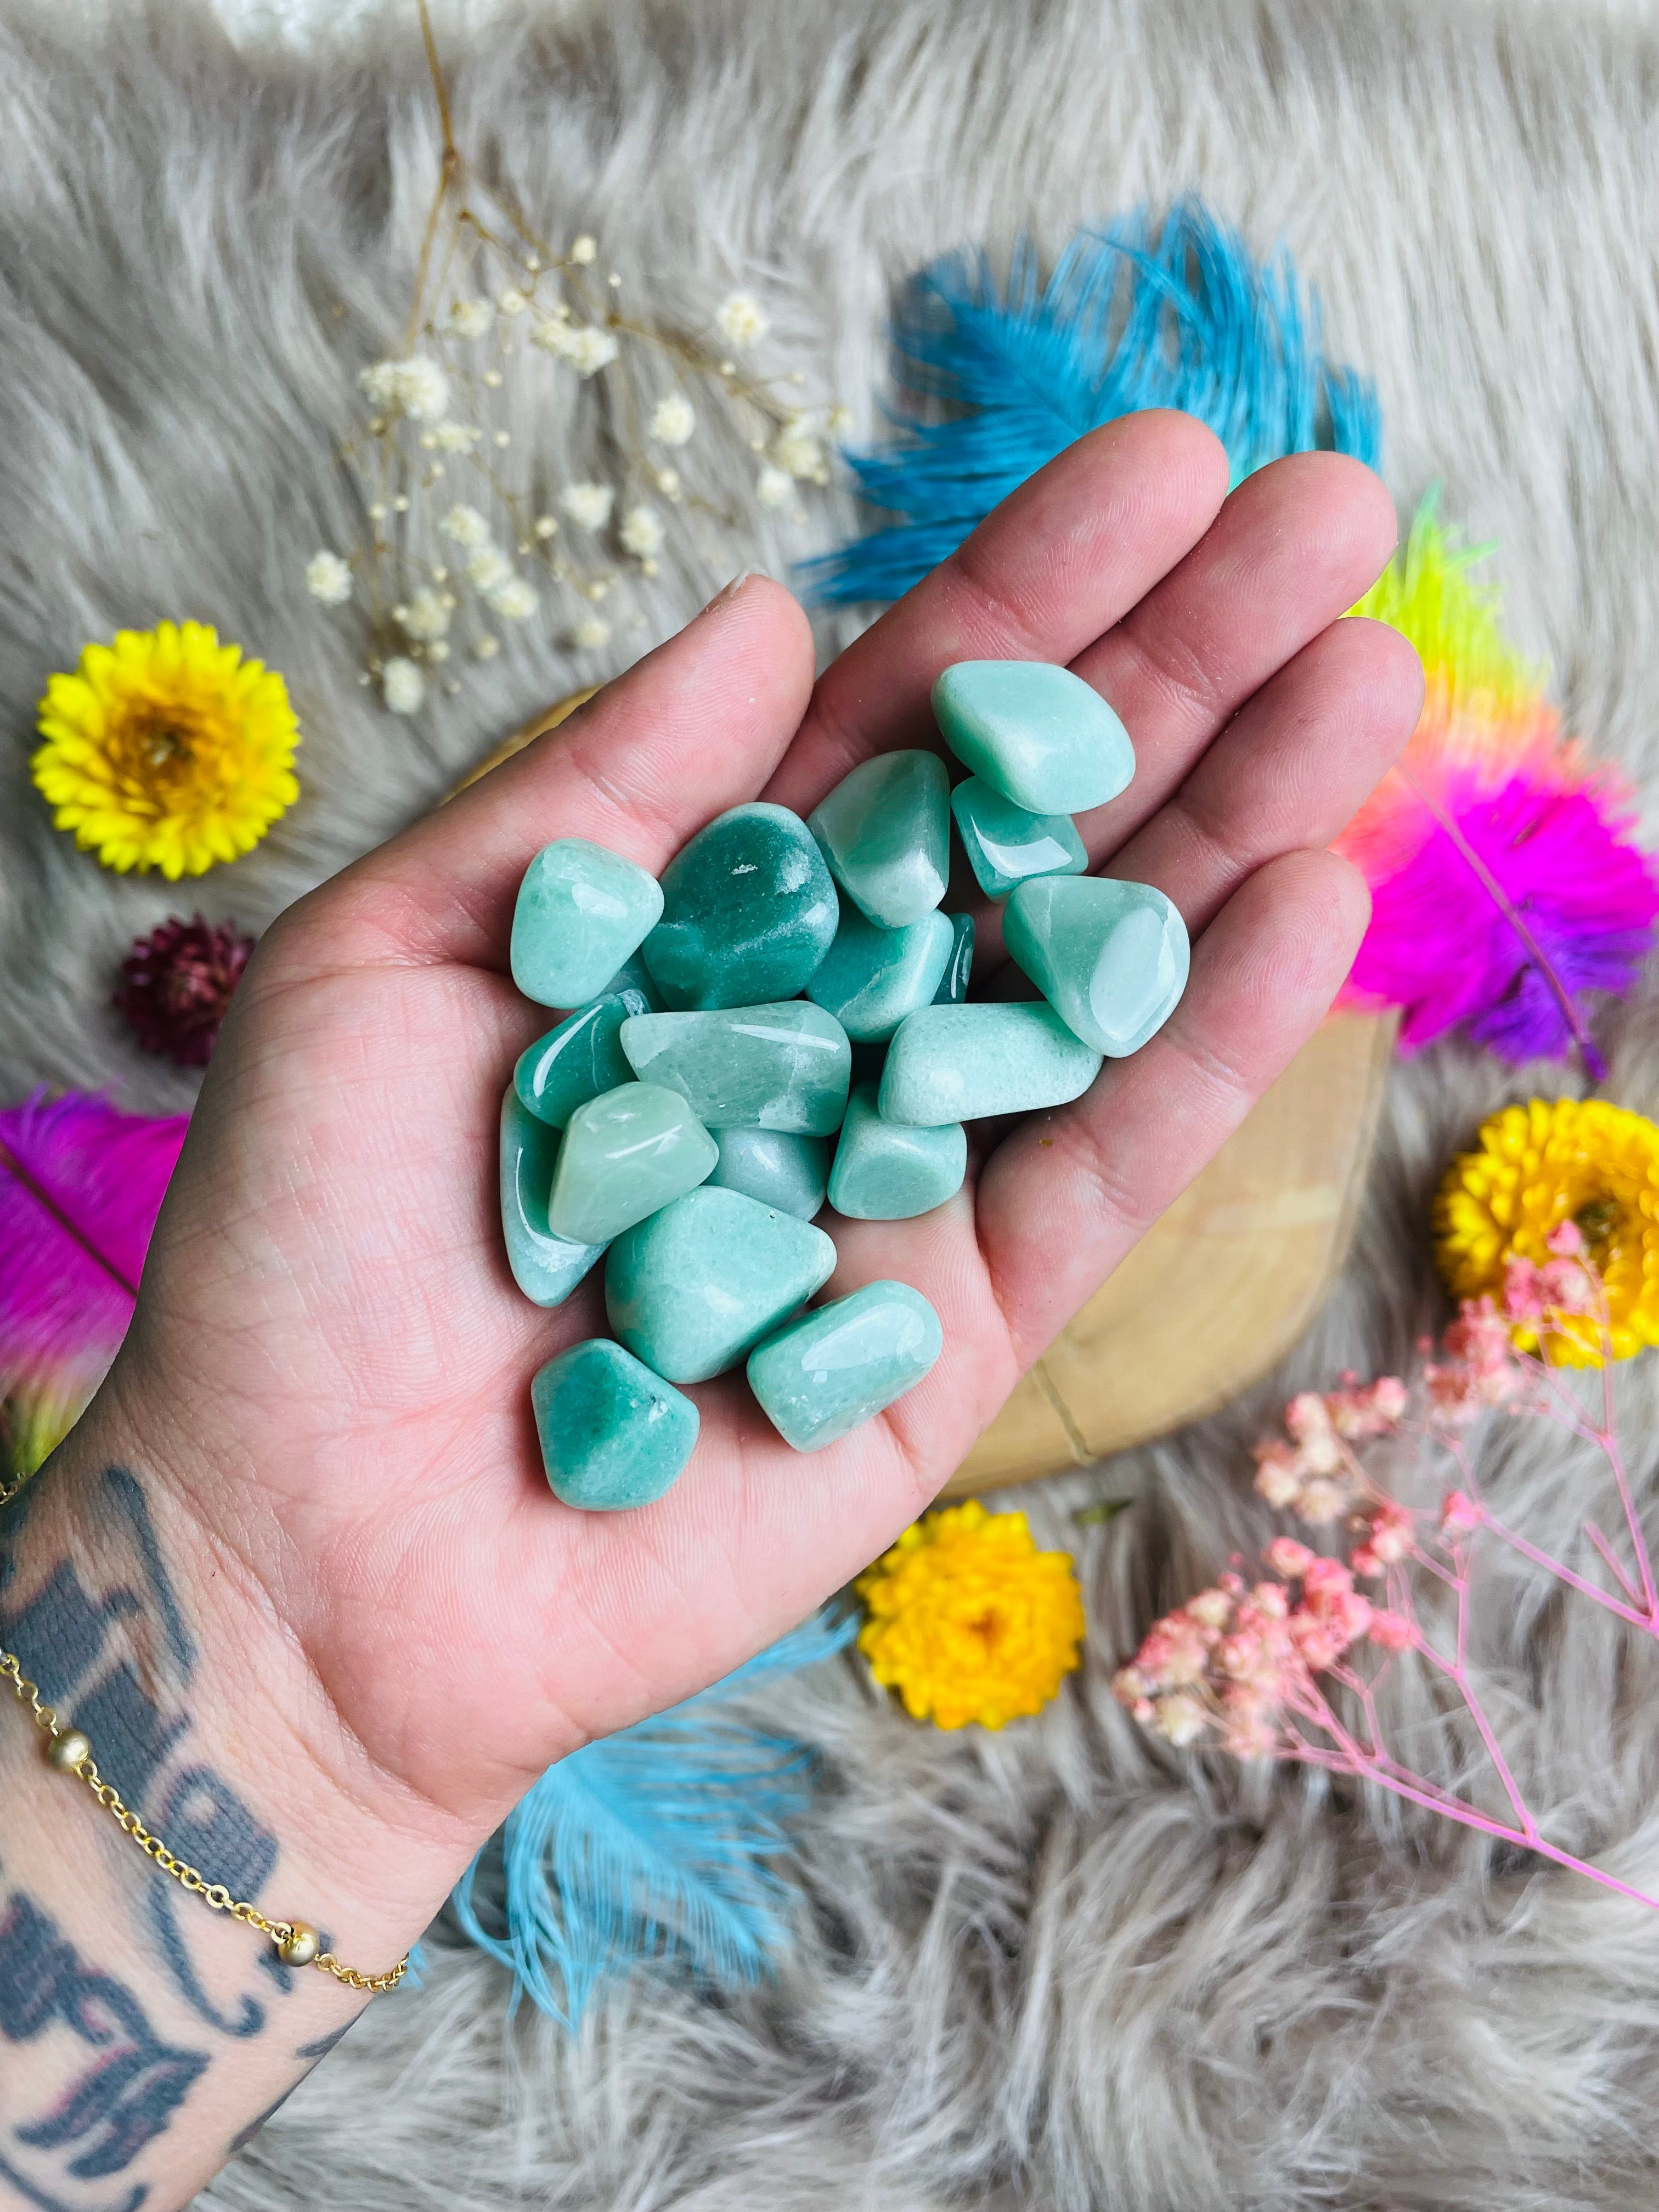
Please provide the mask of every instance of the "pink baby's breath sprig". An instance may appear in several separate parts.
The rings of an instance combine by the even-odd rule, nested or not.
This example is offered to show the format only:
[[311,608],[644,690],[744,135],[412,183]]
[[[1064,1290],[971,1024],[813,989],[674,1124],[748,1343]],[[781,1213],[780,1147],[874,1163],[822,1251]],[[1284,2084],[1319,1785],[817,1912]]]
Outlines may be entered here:
[[[1576,1224],[1565,1221],[1550,1236],[1548,1262],[1511,1261],[1501,1300],[1467,1301],[1437,1344],[1426,1340],[1418,1388],[1390,1375],[1364,1385],[1350,1374],[1335,1391],[1300,1393],[1285,1408],[1283,1432],[1256,1447],[1255,1489],[1267,1504],[1345,1549],[1337,1558],[1287,1533],[1272,1538],[1261,1556],[1261,1578],[1248,1579],[1241,1561],[1153,1626],[1113,1683],[1116,1696],[1138,1722],[1173,1747],[1308,1765],[1365,1782],[1462,1825],[1540,1856],[1656,1910],[1656,1900],[1552,1843],[1528,1808],[1484,1704],[1469,1656],[1475,1578],[1482,1542],[1504,1546],[1638,1633],[1659,1641],[1659,1595],[1613,1421],[1610,1358],[1603,1361],[1601,1418],[1594,1419],[1545,1357],[1516,1349],[1515,1324],[1524,1322],[1547,1353],[1550,1334],[1567,1320],[1607,1328],[1606,1294]],[[1620,1502],[1625,1533],[1618,1544],[1587,1518],[1582,1567],[1555,1557],[1495,1516],[1483,1499],[1468,1447],[1470,1426],[1483,1413],[1547,1418],[1604,1453]],[[1462,1705],[1507,1810],[1495,1813],[1409,1767],[1390,1749],[1384,1712],[1385,1684],[1406,1657]],[[1409,1436],[1440,1456],[1448,1471],[1437,1511],[1422,1513],[1397,1500],[1380,1482],[1358,1447]],[[1442,1601],[1426,1624],[1418,1598],[1432,1590]]]

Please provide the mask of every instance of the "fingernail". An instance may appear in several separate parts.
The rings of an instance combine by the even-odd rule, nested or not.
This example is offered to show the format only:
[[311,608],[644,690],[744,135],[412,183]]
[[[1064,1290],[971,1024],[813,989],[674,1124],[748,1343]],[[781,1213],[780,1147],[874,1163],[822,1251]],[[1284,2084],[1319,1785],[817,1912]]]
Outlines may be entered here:
[[757,572],[745,570],[734,575],[708,604],[702,611],[705,615],[710,613],[731,602]]

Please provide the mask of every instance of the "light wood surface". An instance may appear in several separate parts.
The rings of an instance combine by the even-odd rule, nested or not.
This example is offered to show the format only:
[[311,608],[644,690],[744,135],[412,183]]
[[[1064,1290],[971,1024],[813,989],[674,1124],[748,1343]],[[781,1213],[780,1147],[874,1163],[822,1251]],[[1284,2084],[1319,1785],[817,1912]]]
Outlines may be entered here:
[[1313,1316],[1346,1254],[1372,1143],[1395,1028],[1393,1017],[1342,1014],[1328,1020],[1193,1185],[1164,1215],[1022,1382],[946,1488],[945,1497],[961,1497],[1082,1465],[1210,1413],[1257,1379],[1291,1347]]
[[[1396,1026],[1394,1017],[1343,1014],[1329,1018],[1200,1177],[1164,1215],[1028,1374],[943,1492],[958,1498],[1083,1465],[1213,1412],[1258,1379],[1291,1348],[1310,1322],[1346,1257],[1374,1136]],[[455,787],[459,791],[562,721],[594,693],[575,692],[523,725]]]

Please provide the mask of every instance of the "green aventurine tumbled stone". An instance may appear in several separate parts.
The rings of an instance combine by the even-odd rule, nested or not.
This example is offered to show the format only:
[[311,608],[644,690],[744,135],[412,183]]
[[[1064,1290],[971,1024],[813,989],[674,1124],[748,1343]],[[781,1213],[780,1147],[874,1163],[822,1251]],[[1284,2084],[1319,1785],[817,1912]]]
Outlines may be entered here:
[[664,1008],[661,995],[640,952],[636,951],[607,982],[600,996],[613,997],[632,990],[644,998],[647,1011],[660,1011]]
[[830,1202],[840,1214],[854,1219],[907,1219],[930,1211],[954,1194],[964,1181],[967,1152],[965,1131],[959,1123],[934,1127],[915,1127],[884,1121],[878,1114],[877,1086],[861,1084],[853,1091],[838,1142],[829,1187]]
[[934,715],[953,753],[975,775],[1022,809],[1038,814],[1073,814],[1101,805],[1127,787],[1135,770],[1133,748],[1119,717],[1094,689],[1063,666],[1012,660],[963,661],[947,668],[935,682],[932,696]]
[[680,1009],[744,1006],[790,998],[804,989],[834,937],[840,913],[836,890],[815,839],[800,818],[781,806],[757,802],[734,808],[708,824],[684,847],[663,874],[663,917],[643,943],[645,962],[669,1006]]
[[806,1222],[730,1190],[704,1186],[678,1200],[621,1236],[610,1248],[604,1285],[610,1324],[623,1344],[657,1373],[679,1383],[704,1381],[725,1371],[828,1280],[836,1263],[836,1246],[828,1236]]
[[1018,806],[980,777],[970,777],[952,790],[951,804],[963,845],[980,888],[988,897],[1002,898],[1018,883],[1030,878],[1083,872],[1088,862],[1085,849],[1069,814],[1035,814]]
[[748,1359],[747,1375],[757,1400],[785,1440],[799,1452],[814,1451],[832,1443],[889,1406],[925,1376],[939,1357],[944,1341],[939,1320],[927,1300],[906,1284],[888,1280],[876,1282],[804,1316],[762,1343]]
[[927,1127],[1053,1107],[1074,1098],[1088,1088],[1101,1066],[1102,1056],[1080,1041],[1047,1004],[980,1002],[925,1007],[902,1024],[890,1048],[878,1095],[879,1114],[888,1121]]
[[681,1473],[695,1446],[701,1421],[696,1405],[616,1343],[598,1338],[576,1344],[543,1367],[532,1380],[532,1401],[549,1483],[563,1504],[587,1510],[616,1510],[648,1504],[663,1496]]
[[836,881],[870,921],[891,930],[918,921],[938,906],[945,891],[949,871],[949,777],[944,763],[935,753],[905,750],[878,756],[850,771],[807,819]]
[[518,896],[511,933],[510,964],[518,989],[541,1005],[578,1007],[600,995],[623,962],[635,952],[663,910],[664,895],[657,882],[633,862],[585,839],[556,840],[538,853],[526,869]]
[[605,1249],[603,1243],[579,1243],[552,1233],[548,1224],[548,1199],[558,1145],[557,1133],[527,1111],[511,1086],[503,1097],[500,1128],[500,1198],[504,1241],[510,1269],[520,1289],[533,1304],[548,1308],[561,1304],[592,1268]]
[[744,1126],[805,1134],[827,1135],[839,1127],[850,1082],[850,1048],[846,1033],[833,1016],[811,1004],[798,1000],[702,1012],[636,1015],[622,1024],[621,1046],[636,1076],[682,1093],[703,1124],[711,1127]]
[[879,1042],[891,1036],[904,1017],[932,1002],[951,956],[954,937],[951,919],[935,911],[903,928],[881,928],[850,909],[843,912],[836,938],[807,988],[812,1000],[838,1019],[850,1038],[859,1042]]
[[1045,878],[1021,884],[1010,897],[1003,919],[1006,949],[1080,1040],[1105,1054],[1120,1058],[1138,1050],[1169,1018],[1185,988],[1189,969],[1189,940],[1181,915],[1166,896],[1149,885],[1103,878]]
[[972,917],[965,915],[946,915],[952,927],[953,935],[950,957],[933,1000],[936,1004],[956,1004],[966,999],[969,989],[975,948],[975,928]]
[[629,1083],[577,1108],[564,1133],[552,1179],[547,1216],[553,1232],[582,1243],[604,1243],[708,1178],[718,1158],[716,1144],[679,1093],[653,1084]]
[[715,1133],[720,1158],[709,1180],[709,1186],[725,1188],[807,1221],[818,1212],[826,1198],[830,1151],[825,1139],[769,1131],[726,1127]]
[[581,1008],[526,1049],[515,1065],[514,1086],[522,1103],[548,1126],[561,1129],[578,1106],[632,1079],[633,1073],[619,1041],[619,1030],[629,1018],[649,1011],[644,995],[629,988]]

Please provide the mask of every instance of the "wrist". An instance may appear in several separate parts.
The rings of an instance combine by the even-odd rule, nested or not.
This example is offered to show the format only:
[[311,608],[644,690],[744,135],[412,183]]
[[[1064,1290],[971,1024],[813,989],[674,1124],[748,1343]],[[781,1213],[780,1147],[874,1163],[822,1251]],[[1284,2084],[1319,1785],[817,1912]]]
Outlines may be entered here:
[[[65,1728],[85,1733],[98,1774],[171,1855],[273,1923],[307,1923],[349,1968],[375,1976],[393,1966],[435,1911],[466,1856],[467,1840],[379,1772],[343,1726],[258,1575],[198,1508],[189,1480],[161,1480],[149,1472],[170,1440],[149,1438],[143,1459],[122,1446],[133,1427],[100,1405],[0,1520],[0,1648],[13,1652]],[[215,2012],[252,2001],[241,1992],[271,1972],[273,1942],[146,1867],[143,1852],[76,1775],[52,1772],[45,1735],[0,1683],[0,1769],[30,1778],[18,1799],[21,1822],[50,1826],[49,1852],[100,1863],[143,1900],[143,1936]],[[287,1978],[295,1991],[326,1979],[308,1972]]]

